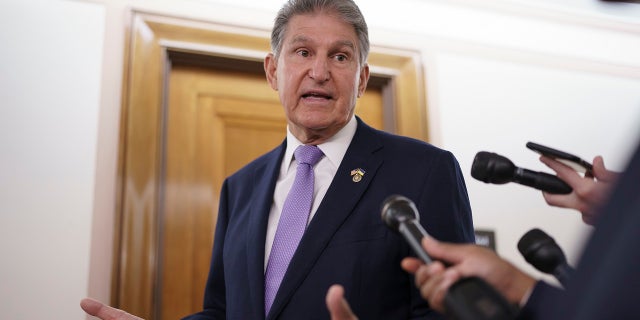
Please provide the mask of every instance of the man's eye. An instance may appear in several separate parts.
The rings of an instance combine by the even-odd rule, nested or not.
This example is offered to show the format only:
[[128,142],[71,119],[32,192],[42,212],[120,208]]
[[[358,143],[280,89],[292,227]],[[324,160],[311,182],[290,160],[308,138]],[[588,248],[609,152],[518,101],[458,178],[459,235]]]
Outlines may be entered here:
[[309,51],[305,50],[299,50],[297,51],[298,55],[305,57],[308,57],[309,55]]
[[343,62],[348,60],[348,57],[345,55],[337,55],[333,58],[336,58],[334,59],[340,62]]

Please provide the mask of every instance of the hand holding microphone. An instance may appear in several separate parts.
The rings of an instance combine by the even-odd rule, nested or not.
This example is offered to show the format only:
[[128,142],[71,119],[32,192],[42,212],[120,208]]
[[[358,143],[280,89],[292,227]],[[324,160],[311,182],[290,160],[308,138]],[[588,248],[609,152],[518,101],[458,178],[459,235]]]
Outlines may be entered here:
[[575,191],[568,195],[547,194],[543,194],[545,200],[549,205],[564,208],[573,209],[581,212],[583,221],[590,225],[594,225],[597,220],[601,205],[605,203],[608,199],[612,189],[618,179],[620,173],[606,169],[604,163],[602,156],[596,156],[593,160],[592,178],[581,175],[572,168],[551,158],[541,156],[540,161],[556,172],[557,176],[568,183]]
[[[469,319],[480,320],[514,319],[516,314],[516,308],[509,304],[507,300],[481,278],[473,276],[467,276],[456,280],[447,290],[444,300],[445,312],[454,319],[465,320]],[[382,211],[382,219],[388,227],[402,235],[420,259],[429,266],[436,265],[421,244],[421,240],[428,235],[420,224],[417,210],[414,203],[406,197],[395,195],[384,200]],[[412,273],[416,273],[416,282],[419,287],[424,298],[428,299],[433,306],[434,302],[429,298],[429,294],[425,295],[431,285],[422,279],[428,278],[428,271],[420,270],[415,260],[405,259],[403,263],[403,268]]]
[[556,175],[540,172],[536,172],[515,166],[510,160],[505,157],[495,153],[484,151],[478,152],[474,158],[471,170],[472,177],[485,183],[502,184],[514,182],[541,190],[548,205],[574,209],[580,211],[584,222],[590,225],[595,224],[599,207],[609,197],[609,192],[617,180],[619,173],[605,168],[602,156],[595,157],[592,164],[575,155],[532,142],[528,142],[526,147],[542,155],[540,161],[555,171]]

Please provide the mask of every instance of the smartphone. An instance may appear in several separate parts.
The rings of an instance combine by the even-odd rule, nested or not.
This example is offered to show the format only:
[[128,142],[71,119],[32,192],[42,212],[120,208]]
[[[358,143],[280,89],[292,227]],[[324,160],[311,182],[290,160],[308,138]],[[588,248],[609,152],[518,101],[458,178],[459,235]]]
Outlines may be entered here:
[[527,142],[526,147],[542,155],[547,157],[552,158],[572,168],[578,172],[583,173],[588,176],[593,176],[592,168],[592,164],[586,161],[575,155],[562,151],[549,147],[532,142]]

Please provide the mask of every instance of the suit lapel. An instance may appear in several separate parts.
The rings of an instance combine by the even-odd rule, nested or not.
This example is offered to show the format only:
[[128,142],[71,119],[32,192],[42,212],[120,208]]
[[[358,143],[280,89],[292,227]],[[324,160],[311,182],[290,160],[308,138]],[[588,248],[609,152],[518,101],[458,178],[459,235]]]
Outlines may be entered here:
[[[281,284],[277,295],[270,311],[268,319],[273,319],[283,308],[308,274],[343,222],[351,213],[361,198],[378,169],[382,163],[382,157],[374,152],[382,147],[373,136],[377,135],[374,130],[363,123],[358,118],[358,128],[329,188],[313,219],[309,225],[289,265],[295,267],[297,272],[287,272]],[[354,182],[350,171],[358,168],[363,169],[365,173],[359,182]]]
[[272,205],[275,186],[280,170],[280,164],[286,148],[286,142],[266,155],[267,159],[261,166],[256,168],[254,172],[250,199],[252,199],[251,212],[247,229],[247,246],[246,250],[247,254],[248,275],[247,276],[249,285],[250,297],[250,305],[258,317],[254,319],[264,319],[264,252],[267,226],[269,213]]

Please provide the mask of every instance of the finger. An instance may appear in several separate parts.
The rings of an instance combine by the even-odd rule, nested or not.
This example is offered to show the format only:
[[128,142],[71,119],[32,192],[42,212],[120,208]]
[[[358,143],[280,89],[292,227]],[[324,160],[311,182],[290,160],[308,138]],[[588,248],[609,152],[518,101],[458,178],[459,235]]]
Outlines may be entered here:
[[434,292],[431,300],[432,304],[435,304],[438,308],[446,311],[445,298],[451,286],[458,281],[461,277],[459,273],[452,269],[448,269],[443,275],[442,279]]
[[81,307],[84,311],[90,315],[97,317],[104,320],[142,320],[142,318],[137,317],[127,313],[122,310],[111,307],[104,304],[96,300],[89,298],[85,298],[80,303]]
[[344,288],[339,285],[332,285],[329,289],[327,293],[326,300],[327,307],[330,313],[331,320],[357,320],[357,317],[353,313],[348,303],[344,297]]
[[541,156],[539,160],[556,172],[557,176],[562,180],[574,188],[580,184],[585,178],[583,177],[570,167],[558,161],[548,157]]
[[[428,300],[430,307],[437,311],[442,312],[445,310],[444,301],[450,286],[461,277],[459,275],[455,270],[449,269],[431,274],[425,282],[419,287],[422,297]],[[427,273],[430,268],[421,268],[420,273]]]
[[439,283],[442,281],[444,272],[434,273],[428,274],[428,270],[422,267],[416,275],[416,276],[421,278],[420,283],[418,287],[423,298],[427,299],[430,303],[435,296],[435,292],[439,286]]
[[435,260],[439,260],[451,264],[456,264],[463,260],[466,254],[467,249],[469,245],[467,244],[458,244],[441,242],[429,236],[427,236],[422,238],[422,245],[424,249],[428,252],[429,256]]
[[595,177],[599,180],[605,182],[612,182],[618,177],[619,173],[612,171],[606,169],[602,156],[596,156],[593,161],[593,169]]
[[580,202],[577,197],[576,193],[567,194],[569,195],[558,194],[554,194],[543,192],[543,196],[548,205],[564,208],[577,208]]
[[436,261],[436,262],[426,265],[421,266],[417,271],[415,275],[415,283],[417,287],[421,287],[427,282],[431,281],[432,278],[437,278],[440,274],[444,273],[445,269],[444,265],[440,262]]
[[401,266],[404,270],[408,272],[408,273],[415,274],[419,267],[425,263],[420,260],[420,259],[413,257],[405,257],[401,262]]
[[86,298],[82,300],[81,301],[80,305],[83,310],[90,315],[95,316],[97,316],[100,311],[104,306],[102,303],[96,300],[90,298]]

